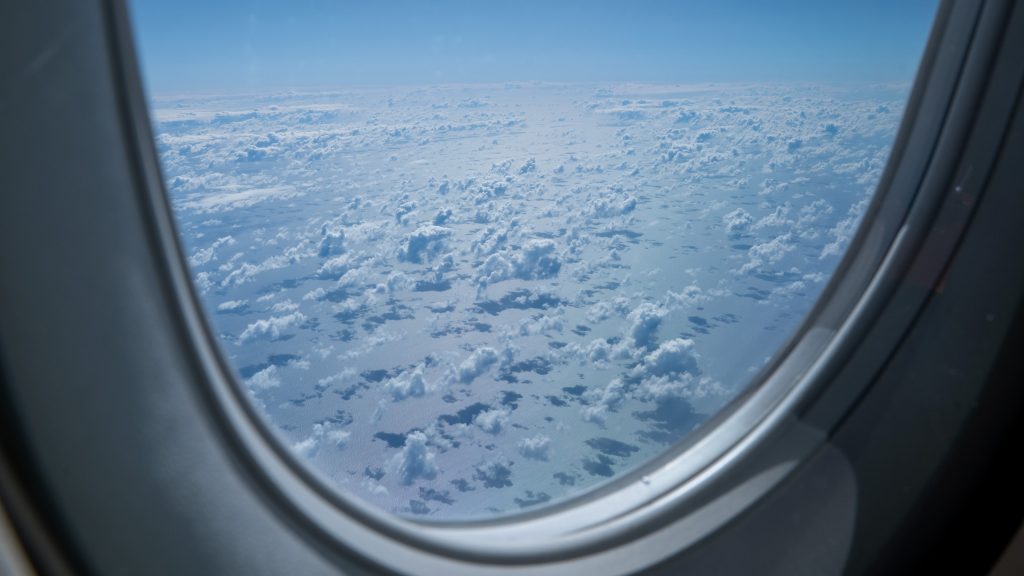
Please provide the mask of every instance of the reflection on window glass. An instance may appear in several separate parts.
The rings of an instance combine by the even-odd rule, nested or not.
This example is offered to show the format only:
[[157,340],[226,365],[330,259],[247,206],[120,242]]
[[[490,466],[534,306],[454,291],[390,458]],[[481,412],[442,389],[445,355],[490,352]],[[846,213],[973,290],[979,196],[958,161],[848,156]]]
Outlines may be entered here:
[[452,519],[493,516],[559,501],[634,469],[690,433],[739,393],[799,324],[824,287],[854,233],[887,161],[934,8],[930,2],[516,2],[512,3],[194,2],[137,0],[133,9],[160,156],[184,248],[213,330],[255,405],[285,442],[343,491],[397,514]]

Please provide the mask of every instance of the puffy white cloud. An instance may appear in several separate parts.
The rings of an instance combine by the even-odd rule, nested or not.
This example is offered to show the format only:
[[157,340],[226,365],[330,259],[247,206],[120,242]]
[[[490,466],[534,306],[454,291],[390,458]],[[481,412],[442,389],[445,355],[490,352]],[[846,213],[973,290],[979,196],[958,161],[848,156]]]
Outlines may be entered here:
[[385,383],[385,388],[392,396],[396,401],[404,399],[408,397],[416,397],[423,396],[427,390],[427,385],[423,375],[423,366],[418,366],[412,370],[390,379]]
[[482,284],[495,283],[507,279],[512,278],[514,274],[514,266],[503,254],[490,254],[476,270],[478,277],[478,283]]
[[219,238],[208,246],[204,248],[197,249],[189,259],[189,264],[194,267],[200,266],[205,264],[216,258],[216,250],[222,246],[226,245],[230,246],[236,243],[235,239],[230,234]]
[[317,272],[318,275],[325,278],[338,278],[350,270],[357,263],[351,254],[343,254],[342,255],[334,256],[323,262]]
[[342,430],[333,430],[329,429],[324,432],[323,436],[325,441],[335,446],[341,447],[347,443],[350,436],[350,432]]
[[[436,226],[442,226],[448,222],[451,218],[453,214],[452,208],[445,208],[440,210],[439,210],[432,220],[432,224]],[[444,184],[447,186],[447,183]]]
[[497,253],[507,247],[510,239],[517,235],[517,221],[513,221],[507,226],[503,228],[499,228],[495,226],[486,226],[481,230],[471,244],[472,252],[478,256],[483,257]]
[[611,359],[613,352],[613,347],[604,339],[595,339],[588,344],[585,349],[586,356],[591,362],[598,363],[605,362]]
[[802,207],[799,211],[798,218],[795,226],[801,230],[805,228],[810,224],[820,221],[833,213],[834,209],[825,199],[818,199]]
[[499,354],[494,348],[487,346],[483,346],[476,349],[458,366],[457,373],[458,381],[464,384],[470,383],[485,372],[488,368],[496,363],[499,358]]
[[343,245],[345,237],[344,231],[340,226],[327,224],[326,223],[321,227],[320,238],[317,248],[317,252],[320,257],[328,257],[340,254],[345,251]]
[[792,237],[791,233],[785,233],[770,240],[756,244],[748,250],[748,254],[749,260],[739,270],[740,273],[746,273],[754,271],[761,271],[766,266],[778,263],[788,252],[792,251],[795,247],[791,241]]
[[626,398],[626,387],[622,379],[616,378],[603,387],[594,387],[587,390],[581,398],[588,404],[581,409],[581,416],[586,421],[603,425],[609,412],[615,411]]
[[474,424],[484,431],[491,434],[499,434],[507,423],[509,418],[509,414],[507,410],[499,409],[492,409],[480,413],[474,419]]
[[296,454],[304,458],[309,458],[315,455],[318,445],[318,441],[313,435],[293,444],[292,449]]
[[520,454],[526,458],[535,460],[548,461],[550,454],[551,442],[551,438],[543,434],[539,434],[532,437],[524,438],[517,443],[517,447]]
[[587,311],[587,320],[593,323],[602,321],[614,315],[626,316],[630,311],[630,304],[628,299],[624,297],[617,297],[611,301],[601,301],[596,303]]
[[250,377],[246,381],[247,386],[256,390],[263,390],[280,386],[281,383],[277,374],[277,366],[271,365],[257,372]]
[[592,201],[588,209],[591,215],[596,218],[606,218],[628,214],[634,211],[638,204],[638,199],[634,196],[618,197],[604,197],[598,198]]
[[648,347],[653,346],[657,330],[668,313],[666,309],[649,302],[643,302],[627,315],[630,322],[629,335],[636,347]]
[[305,321],[306,317],[300,312],[295,312],[282,316],[276,316],[265,319],[261,319],[248,325],[239,336],[239,341],[243,343],[261,339],[278,340],[283,337],[283,331],[288,329]]
[[513,484],[511,480],[511,463],[504,462],[496,460],[492,460],[484,463],[476,467],[474,471],[474,479],[478,480],[487,488],[498,488],[511,487]]
[[326,296],[327,292],[323,287],[317,287],[303,295],[302,299],[305,301],[317,300],[321,300]]
[[584,406],[581,410],[581,416],[584,421],[594,423],[602,426],[605,424],[608,412],[608,406],[601,404]]
[[318,387],[323,388],[334,384],[343,385],[351,383],[357,379],[358,375],[357,371],[350,367],[348,367],[333,375],[322,378],[318,380]]
[[666,306],[673,309],[682,309],[687,310],[703,304],[709,300],[709,296],[702,291],[698,286],[692,284],[687,286],[680,292],[675,292],[670,290],[666,291],[665,298]]
[[256,264],[245,262],[228,274],[220,283],[224,288],[243,284],[252,280],[258,275],[269,271],[278,270],[291,266],[305,258],[309,253],[307,242],[303,241],[296,245],[286,249],[283,253],[271,256]]
[[542,335],[551,332],[556,332],[561,333],[564,328],[564,320],[561,316],[545,315],[540,315],[539,317],[533,318],[524,318],[520,323],[519,330],[519,334],[523,336],[532,335]]
[[694,343],[692,339],[675,338],[662,343],[658,348],[644,357],[642,361],[634,370],[638,374],[661,376],[684,373],[691,374],[699,374],[698,357],[694,349]]
[[286,300],[284,301],[275,303],[271,308],[270,311],[277,314],[291,312],[298,310],[299,306],[291,300]]
[[344,430],[340,430],[331,425],[322,423],[314,423],[310,436],[292,445],[293,451],[300,456],[306,458],[311,458],[315,456],[321,446],[326,444],[340,448],[345,446],[351,436],[350,432]]
[[403,485],[410,485],[419,478],[432,479],[436,477],[438,473],[435,453],[428,448],[428,438],[422,431],[415,431],[407,434],[403,448],[399,453],[393,456],[389,463],[390,471],[396,474]]
[[193,281],[197,288],[203,293],[207,292],[215,285],[211,279],[211,274],[207,271],[197,273],[193,278]]
[[405,248],[398,254],[401,260],[418,263],[444,250],[444,241],[452,235],[453,229],[430,224],[421,226],[408,236]]
[[[362,268],[355,268],[347,271],[338,279],[335,285],[336,288],[348,290],[362,287],[371,280],[371,273]],[[386,293],[386,285],[385,290]]]
[[728,236],[733,239],[738,239],[748,232],[753,221],[752,216],[745,210],[740,207],[724,215],[723,220]]
[[477,270],[478,282],[482,284],[494,283],[513,278],[524,280],[531,280],[551,278],[558,275],[562,265],[561,259],[556,252],[557,244],[551,239],[532,239],[525,242],[517,253],[510,255],[506,253],[497,253],[489,255]]
[[247,300],[241,299],[243,300],[233,300],[225,301],[217,305],[216,310],[219,312],[236,312],[247,308],[248,304]]
[[557,274],[561,266],[559,259],[555,253],[556,245],[554,241],[547,239],[533,239],[526,242],[514,261],[515,267],[515,276],[523,280],[549,278]]
[[750,231],[757,231],[767,228],[790,227],[794,222],[787,217],[790,210],[789,204],[786,204],[781,206],[777,206],[773,212],[763,217],[750,227]]

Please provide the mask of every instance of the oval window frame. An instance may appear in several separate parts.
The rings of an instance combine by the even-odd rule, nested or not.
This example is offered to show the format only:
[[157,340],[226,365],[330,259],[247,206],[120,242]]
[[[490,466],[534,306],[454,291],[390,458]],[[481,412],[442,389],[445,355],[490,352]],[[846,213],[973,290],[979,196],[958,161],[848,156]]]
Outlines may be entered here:
[[[925,239],[928,224],[935,216],[949,177],[933,160],[946,148],[956,150],[959,134],[969,125],[978,89],[960,75],[969,58],[986,59],[994,48],[985,41],[985,27],[995,27],[999,5],[945,0],[940,5],[890,160],[863,222],[832,279],[799,330],[743,392],[699,430],[648,464],[588,493],[542,509],[492,520],[441,524],[399,518],[338,492],[323,478],[291,454],[252,407],[207,324],[178,241],[173,214],[164,189],[124,4],[114,1],[112,13],[121,89],[143,175],[149,222],[163,250],[164,266],[196,358],[208,380],[196,383],[222,418],[220,428],[230,444],[238,447],[262,490],[290,514],[296,514],[321,540],[396,570],[434,570],[452,574],[502,572],[513,566],[529,574],[563,570],[630,571],[649,566],[712,533],[771,490],[814,451],[867,385],[866,379],[840,390],[826,390],[869,327],[873,325]],[[658,554],[632,554],[638,547],[649,548],[653,537],[674,543]],[[810,411],[816,409],[812,426],[795,416]]]

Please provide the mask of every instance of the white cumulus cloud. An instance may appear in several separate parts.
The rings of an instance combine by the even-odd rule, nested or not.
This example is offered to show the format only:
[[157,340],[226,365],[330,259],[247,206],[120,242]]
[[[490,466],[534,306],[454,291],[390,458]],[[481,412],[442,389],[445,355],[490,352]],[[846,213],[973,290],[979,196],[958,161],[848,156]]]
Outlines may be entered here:
[[282,338],[286,330],[305,321],[306,317],[300,312],[295,312],[282,316],[275,316],[265,319],[261,319],[248,325],[239,336],[239,341],[244,343],[256,340],[278,340]]
[[403,485],[411,485],[417,478],[432,479],[436,477],[438,473],[435,453],[428,448],[428,438],[422,431],[414,431],[407,435],[403,448],[390,460],[389,465],[390,470],[397,475]]

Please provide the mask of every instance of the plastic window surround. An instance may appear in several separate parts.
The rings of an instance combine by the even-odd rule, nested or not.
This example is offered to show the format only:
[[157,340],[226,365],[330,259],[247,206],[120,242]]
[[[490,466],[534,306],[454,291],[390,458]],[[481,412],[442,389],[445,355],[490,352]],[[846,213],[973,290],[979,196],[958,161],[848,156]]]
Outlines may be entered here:
[[[969,126],[981,80],[961,72],[987,68],[976,64],[990,58],[1008,2],[944,1],[940,7],[889,163],[861,227],[824,294],[796,334],[744,393],[691,437],[648,465],[584,496],[538,511],[498,520],[443,525],[400,519],[340,494],[293,457],[259,421],[209,331],[178,244],[173,216],[165,194],[123,1],[109,2],[123,110],[136,147],[136,177],[148,205],[151,233],[162,248],[166,278],[177,301],[183,330],[208,381],[195,383],[211,402],[226,441],[235,447],[272,501],[330,548],[343,549],[390,569],[430,573],[502,574],[514,567],[526,573],[617,572],[641,569],[673,555],[722,526],[779,483],[817,447],[868,383],[866,377],[836,391],[828,386],[868,328],[874,324],[922,241],[927,227],[942,200],[950,169],[933,159],[958,152],[961,133]],[[813,404],[826,406],[810,427],[793,417]]]

